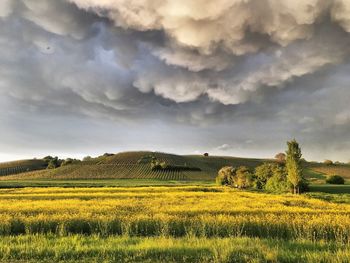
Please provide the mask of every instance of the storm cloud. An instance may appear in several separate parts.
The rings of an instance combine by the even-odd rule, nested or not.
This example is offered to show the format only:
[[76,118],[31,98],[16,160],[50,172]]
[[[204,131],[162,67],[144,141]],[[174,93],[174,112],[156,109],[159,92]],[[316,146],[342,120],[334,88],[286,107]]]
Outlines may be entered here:
[[231,154],[244,156],[271,157],[277,151],[282,151],[286,140],[294,137],[301,141],[308,159],[332,158],[344,161],[350,160],[350,107],[348,101],[350,97],[350,2],[346,0],[220,0],[216,1],[194,0],[188,1],[120,0],[1,0],[0,7],[0,110],[1,129],[0,156],[28,156],[56,150],[57,154],[81,156],[106,151],[149,149],[185,153],[208,151],[218,154]]

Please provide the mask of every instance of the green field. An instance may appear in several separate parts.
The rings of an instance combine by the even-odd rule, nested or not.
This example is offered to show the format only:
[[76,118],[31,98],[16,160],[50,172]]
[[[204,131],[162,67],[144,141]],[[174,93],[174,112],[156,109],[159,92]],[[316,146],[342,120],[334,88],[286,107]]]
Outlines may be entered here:
[[36,179],[28,180],[0,180],[0,188],[13,188],[36,187],[120,187],[118,186],[127,187],[133,187],[137,186],[139,187],[162,186],[173,186],[190,185],[197,186],[195,185],[204,186],[214,186],[216,182],[210,181],[197,181],[193,180],[177,181],[173,180],[141,179],[96,179],[92,180],[84,179],[68,179],[64,180],[44,179]]

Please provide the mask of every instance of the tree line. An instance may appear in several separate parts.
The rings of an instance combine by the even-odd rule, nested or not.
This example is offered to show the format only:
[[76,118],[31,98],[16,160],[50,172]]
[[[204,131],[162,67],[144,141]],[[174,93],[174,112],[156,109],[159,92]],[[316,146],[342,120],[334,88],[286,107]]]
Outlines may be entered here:
[[219,171],[216,180],[217,184],[232,186],[238,188],[249,188],[262,189],[274,192],[281,192],[292,191],[295,195],[307,190],[308,186],[307,182],[303,176],[302,161],[302,156],[301,149],[298,142],[295,139],[287,142],[287,147],[286,154],[280,153],[276,155],[277,162],[272,162],[274,163],[267,162],[255,168],[253,172],[245,166],[241,166],[237,168],[230,166],[223,167]]

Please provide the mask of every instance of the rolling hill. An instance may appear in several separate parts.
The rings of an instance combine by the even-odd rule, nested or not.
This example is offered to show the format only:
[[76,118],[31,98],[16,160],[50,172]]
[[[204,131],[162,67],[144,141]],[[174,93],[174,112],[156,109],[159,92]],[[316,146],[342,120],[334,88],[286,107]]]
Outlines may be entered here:
[[[64,166],[51,170],[40,170],[0,177],[0,180],[27,179],[102,179],[121,178],[153,179],[176,180],[211,180],[217,175],[217,171],[222,167],[226,165],[230,165],[239,166],[244,165],[253,168],[258,165],[267,160],[259,159],[252,159],[229,157],[221,157],[215,156],[211,157],[207,157],[196,155],[178,155],[155,152],[124,152],[109,156],[103,156],[76,164]],[[151,159],[153,158],[169,165],[173,168],[162,170],[161,169],[155,170],[151,170]],[[192,168],[196,168],[195,172]]]
[[43,160],[39,159],[32,159],[28,160],[22,160],[14,161],[10,162],[0,163],[0,176],[7,176],[15,174],[18,174],[31,171],[35,171],[44,169],[47,167],[47,163]]
[[[238,166],[246,166],[252,169],[266,161],[271,162],[275,160],[269,159],[263,159],[241,158],[225,156],[180,155],[156,152],[138,151],[140,152],[126,152],[110,155],[105,155],[75,164],[64,166],[51,170],[45,169],[45,162],[42,160],[27,160],[0,164],[0,180],[51,179],[55,180],[78,179],[150,179],[173,180],[212,180],[216,177],[218,170],[222,167],[227,165]],[[318,163],[304,163],[305,175],[314,182],[318,183],[322,183],[328,174],[337,174],[342,176],[347,179],[350,179],[350,165],[337,165],[329,166]],[[166,168],[152,169],[152,160],[166,164]]]

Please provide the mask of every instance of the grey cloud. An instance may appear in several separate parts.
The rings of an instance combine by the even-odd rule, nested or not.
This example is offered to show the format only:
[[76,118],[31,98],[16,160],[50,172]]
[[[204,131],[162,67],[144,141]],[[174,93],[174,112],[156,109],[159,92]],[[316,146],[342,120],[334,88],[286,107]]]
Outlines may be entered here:
[[[47,121],[55,115],[61,125],[71,125],[75,122],[84,129],[88,129],[88,122],[100,119],[112,130],[114,126],[118,137],[129,131],[120,124],[141,132],[129,136],[138,136],[142,139],[141,130],[153,130],[154,136],[144,135],[145,145],[155,145],[157,127],[162,126],[163,147],[170,147],[172,138],[163,134],[175,132],[179,143],[183,139],[188,148],[199,148],[195,144],[204,144],[200,150],[212,149],[238,155],[243,152],[247,155],[257,152],[271,156],[282,147],[280,143],[292,137],[299,138],[310,149],[309,158],[320,158],[320,141],[324,142],[331,155],[338,156],[336,152],[350,154],[347,147],[350,115],[348,101],[350,38],[350,5],[346,0],[309,0],[305,1],[251,0],[247,1],[229,0],[211,1],[197,0],[187,1],[35,0],[3,0],[0,4],[0,95],[2,99],[0,119],[7,128],[1,130],[14,140],[11,130],[17,130],[16,137],[38,140],[40,132],[20,116],[33,120],[41,118]],[[77,145],[84,144],[77,139],[80,128],[76,127],[70,142],[77,140]],[[100,136],[105,133],[95,128]],[[27,129],[31,135],[20,131]],[[263,147],[271,150],[263,152]],[[246,143],[253,139],[255,143]]]

